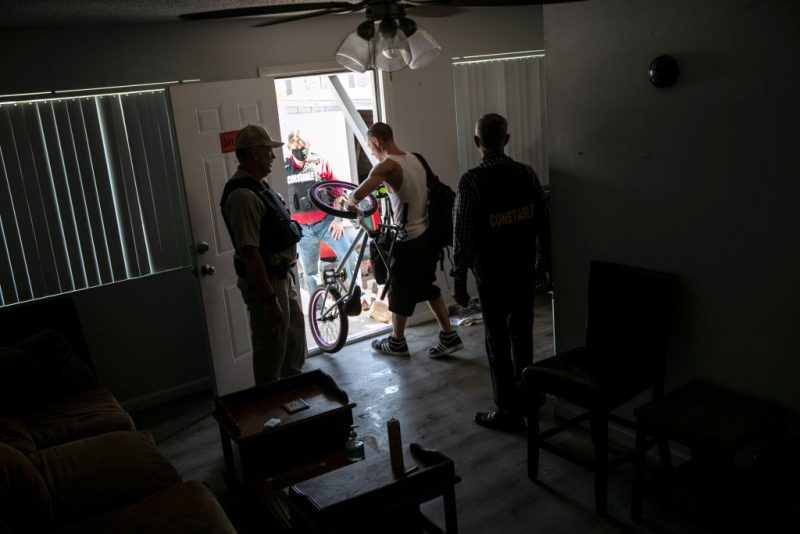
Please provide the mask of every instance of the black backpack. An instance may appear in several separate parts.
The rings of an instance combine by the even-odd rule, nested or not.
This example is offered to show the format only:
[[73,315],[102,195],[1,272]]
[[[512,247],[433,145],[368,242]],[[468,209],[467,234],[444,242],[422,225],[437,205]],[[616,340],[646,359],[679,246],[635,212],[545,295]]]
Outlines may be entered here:
[[452,188],[445,184],[435,175],[425,159],[419,153],[414,153],[425,169],[427,177],[428,201],[428,211],[429,227],[434,237],[435,248],[438,250],[453,245],[453,210],[456,193]]

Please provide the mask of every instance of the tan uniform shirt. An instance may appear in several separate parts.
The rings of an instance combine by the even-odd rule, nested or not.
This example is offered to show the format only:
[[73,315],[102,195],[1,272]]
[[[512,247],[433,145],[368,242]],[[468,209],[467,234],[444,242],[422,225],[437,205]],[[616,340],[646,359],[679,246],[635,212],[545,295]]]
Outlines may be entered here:
[[[260,240],[261,220],[266,212],[266,208],[258,195],[249,189],[241,188],[234,191],[229,195],[224,207],[226,216],[230,224],[234,239],[239,249],[248,246],[260,248]],[[291,263],[296,259],[297,255],[296,245],[292,245],[286,249],[277,253],[267,255],[268,265],[277,265],[283,263]],[[239,168],[231,179],[251,176]]]

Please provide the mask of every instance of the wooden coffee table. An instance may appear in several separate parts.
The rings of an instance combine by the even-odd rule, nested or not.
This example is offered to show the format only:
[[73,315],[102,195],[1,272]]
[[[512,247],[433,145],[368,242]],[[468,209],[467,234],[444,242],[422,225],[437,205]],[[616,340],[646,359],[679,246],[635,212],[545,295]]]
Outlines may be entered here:
[[[388,452],[378,454],[356,463],[292,484],[288,489],[288,503],[293,527],[300,532],[390,531],[399,522],[408,520],[428,532],[457,533],[457,522],[454,486],[460,479],[455,473],[453,461],[441,453],[413,443],[404,450],[405,473],[396,474],[392,470]],[[444,501],[445,529],[443,530],[420,511],[419,504],[441,496]]]
[[[214,416],[219,425],[225,463],[225,479],[233,491],[240,492],[258,515],[264,514],[271,519],[270,523],[286,532],[336,532],[354,528],[361,531],[368,522],[378,524],[387,518],[395,522],[409,517],[428,532],[457,533],[454,484],[460,480],[455,474],[453,462],[441,453],[413,444],[403,450],[407,474],[395,475],[391,469],[388,452],[368,456],[366,460],[354,463],[347,462],[344,445],[353,423],[352,409],[355,405],[327,374],[319,369],[267,385],[259,386],[217,398]],[[445,530],[441,529],[421,513],[419,505],[440,496],[444,498]],[[300,397],[309,407],[290,414],[283,405]],[[263,425],[271,418],[281,419],[280,425],[269,427]]]

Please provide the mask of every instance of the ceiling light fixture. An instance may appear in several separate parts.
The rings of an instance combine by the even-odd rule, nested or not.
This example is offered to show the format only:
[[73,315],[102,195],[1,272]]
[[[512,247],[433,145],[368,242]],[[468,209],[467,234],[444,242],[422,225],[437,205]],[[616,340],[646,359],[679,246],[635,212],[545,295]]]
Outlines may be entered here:
[[346,36],[336,51],[335,58],[338,63],[351,71],[364,72],[371,67],[391,73],[408,67],[418,69],[431,63],[441,53],[441,48],[429,33],[410,19],[406,18],[404,7],[396,3],[369,5],[366,10],[367,20],[359,25],[355,31]]

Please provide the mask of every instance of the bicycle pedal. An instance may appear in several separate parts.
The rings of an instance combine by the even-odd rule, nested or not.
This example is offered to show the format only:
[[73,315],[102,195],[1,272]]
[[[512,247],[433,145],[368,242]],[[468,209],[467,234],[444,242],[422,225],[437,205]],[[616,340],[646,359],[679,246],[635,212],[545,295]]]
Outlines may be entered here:
[[322,279],[323,283],[327,285],[331,284],[335,284],[335,280],[337,276],[334,269],[329,268],[322,271]]

